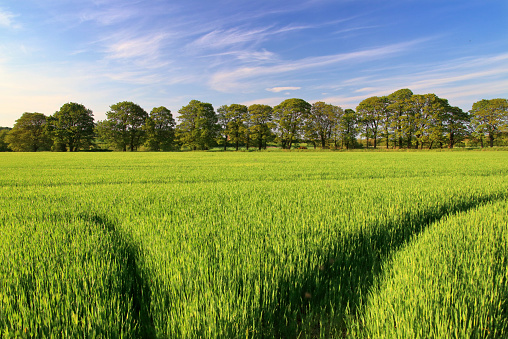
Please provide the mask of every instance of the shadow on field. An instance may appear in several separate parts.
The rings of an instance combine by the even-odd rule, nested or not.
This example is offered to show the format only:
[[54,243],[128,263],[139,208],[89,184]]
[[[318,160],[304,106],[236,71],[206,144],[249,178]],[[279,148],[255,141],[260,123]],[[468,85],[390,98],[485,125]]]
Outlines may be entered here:
[[[132,240],[128,239],[117,229],[115,224],[104,217],[94,214],[82,214],[78,217],[86,222],[102,228],[107,234],[112,244],[110,251],[111,252],[112,260],[116,260],[121,265],[120,274],[117,278],[122,282],[121,294],[120,298],[132,304],[127,306],[132,309],[134,318],[126,320],[133,322],[137,330],[136,338],[156,338],[156,332],[150,312],[151,292],[149,284],[144,281],[141,269],[138,265],[140,252],[139,248]],[[118,334],[110,333],[113,337]]]
[[[364,302],[377,276],[381,274],[383,265],[401,247],[416,237],[430,225],[449,215],[467,211],[481,205],[505,198],[505,193],[489,195],[476,197],[454,197],[454,202],[441,205],[434,208],[401,215],[395,220],[390,220],[382,224],[369,225],[355,233],[338,240],[335,252],[325,250],[309,254],[308,258],[300,258],[305,262],[312,262],[311,258],[325,258],[323,263],[318,267],[308,267],[304,273],[300,272],[279,282],[277,293],[278,305],[265,305],[262,322],[266,335],[281,338],[292,338],[303,332],[304,337],[348,336],[345,321],[348,316],[356,317],[359,305]],[[313,310],[320,311],[317,315]]]

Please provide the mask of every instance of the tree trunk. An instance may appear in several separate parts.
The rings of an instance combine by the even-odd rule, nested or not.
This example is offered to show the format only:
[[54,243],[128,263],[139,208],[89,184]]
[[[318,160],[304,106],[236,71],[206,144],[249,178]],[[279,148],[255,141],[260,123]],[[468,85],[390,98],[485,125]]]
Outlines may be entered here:
[[489,139],[490,147],[492,148],[494,145],[494,134],[490,132],[489,135]]
[[398,135],[399,135],[397,139],[396,137],[396,143],[395,141],[396,146],[398,149],[402,148],[402,137],[400,132],[400,128],[398,128]]
[[455,133],[451,132],[449,137],[449,141],[448,148],[450,148],[450,149],[454,147],[454,134]]

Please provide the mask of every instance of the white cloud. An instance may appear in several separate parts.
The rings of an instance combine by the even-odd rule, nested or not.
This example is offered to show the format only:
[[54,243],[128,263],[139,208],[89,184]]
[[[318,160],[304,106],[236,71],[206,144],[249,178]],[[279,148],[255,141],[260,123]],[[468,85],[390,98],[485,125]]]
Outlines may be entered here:
[[339,34],[348,33],[361,30],[373,29],[374,28],[378,28],[381,26],[363,26],[359,27],[354,27],[343,29],[333,32],[333,34]]
[[288,26],[280,28],[274,28],[274,26],[266,26],[264,27],[250,29],[246,29],[237,27],[229,29],[216,29],[204,35],[187,45],[187,48],[191,50],[196,49],[223,49],[227,47],[246,44],[247,43],[259,43],[265,40],[270,36],[306,29],[313,28],[313,26]]
[[13,19],[17,16],[7,11],[0,9],[0,26],[2,26],[8,28],[12,28],[17,29],[21,27],[20,25],[15,23]]
[[363,87],[365,88],[361,88],[354,91],[358,93],[365,92],[371,92],[376,89],[372,87]]
[[[465,110],[469,110],[474,102],[485,98],[506,97],[508,85],[508,53],[490,56],[451,60],[439,64],[407,65],[399,70],[397,74],[390,74],[385,71],[369,70],[372,75],[367,77],[358,77],[345,80],[339,83],[332,84],[329,88],[336,90],[350,89],[352,95],[329,96],[321,100],[346,107],[354,108],[363,100],[369,97],[387,95],[401,88],[409,88],[415,93],[421,94],[428,93],[434,93],[443,98],[448,99],[451,105],[458,106]],[[320,86],[321,90],[327,86]]]
[[208,48],[221,49],[229,46],[262,39],[268,32],[270,27],[269,27],[250,30],[244,30],[236,28],[225,30],[215,30],[206,34],[193,42],[187,47],[192,48]]
[[237,58],[242,61],[245,62],[265,62],[276,61],[278,56],[274,53],[266,50],[261,50],[263,51],[243,51],[237,52]]
[[248,106],[255,104],[261,104],[266,105],[275,106],[279,104],[287,98],[283,97],[271,97],[269,98],[264,98],[253,100],[242,102],[241,104]]
[[302,88],[300,87],[275,87],[271,88],[268,88],[265,90],[276,93],[284,91],[300,90]]
[[361,51],[316,57],[310,57],[290,62],[281,62],[272,66],[242,67],[230,70],[219,71],[213,74],[209,82],[210,87],[215,90],[224,92],[233,91],[240,89],[244,89],[248,86],[244,80],[264,76],[272,76],[283,73],[310,69],[348,62],[360,62],[370,60],[375,60],[386,56],[403,52],[425,40],[420,39],[412,41],[385,46]]
[[107,26],[115,24],[121,23],[137,15],[137,13],[134,9],[122,8],[117,8],[112,8],[106,9],[99,11],[88,11],[81,14],[80,19],[83,22],[92,21],[96,22],[101,25]]
[[146,57],[153,58],[158,56],[162,46],[162,42],[166,39],[166,35],[162,33],[157,33],[153,35],[149,35],[137,38],[127,38],[111,44],[107,49],[108,57],[114,59],[120,59],[137,58],[141,57],[146,58]]

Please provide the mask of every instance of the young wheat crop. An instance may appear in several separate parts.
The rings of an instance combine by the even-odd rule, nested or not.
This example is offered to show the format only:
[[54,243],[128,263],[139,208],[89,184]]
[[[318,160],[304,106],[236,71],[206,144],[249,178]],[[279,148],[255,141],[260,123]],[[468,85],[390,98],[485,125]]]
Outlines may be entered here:
[[[452,317],[467,314],[466,318],[454,322],[458,333],[487,337],[488,333],[506,333],[506,275],[498,272],[495,279],[481,282],[498,292],[470,289],[470,279],[490,279],[483,273],[471,275],[483,261],[453,259],[450,253],[461,251],[482,247],[481,257],[490,258],[491,270],[507,265],[500,248],[508,233],[503,215],[508,185],[508,152],[311,153],[199,153],[0,154],[0,197],[0,329],[4,337],[78,336],[187,338],[336,337],[363,335],[411,337],[410,333],[436,333],[432,336],[445,338],[450,332],[439,331]],[[485,243],[471,244],[479,235],[475,226],[480,217],[494,216]],[[456,300],[474,294],[473,302],[442,304],[448,290]],[[435,279],[446,263],[457,263],[461,268]],[[412,314],[410,300],[420,299],[424,307]],[[422,286],[414,285],[413,270],[429,272],[418,276]],[[392,332],[393,318],[401,317],[409,321],[396,321],[396,332]],[[394,289],[404,293],[398,300],[393,296]],[[494,311],[477,312],[480,306]],[[429,325],[418,324],[426,318]]]

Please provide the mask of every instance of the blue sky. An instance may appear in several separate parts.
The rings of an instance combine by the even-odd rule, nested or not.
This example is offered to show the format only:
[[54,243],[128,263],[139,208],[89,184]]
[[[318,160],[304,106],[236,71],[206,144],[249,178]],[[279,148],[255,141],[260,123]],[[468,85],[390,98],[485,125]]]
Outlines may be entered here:
[[474,102],[486,98],[508,97],[508,1],[468,0],[411,1],[313,0],[278,1],[274,0],[247,1],[239,0],[145,0],[0,0],[0,126],[12,126],[23,112],[55,113],[65,102],[79,102],[93,110],[96,120],[103,120],[110,105],[126,100],[135,102],[149,112],[153,107],[166,106],[176,116],[179,109],[193,99],[212,103],[216,109],[223,104],[240,103],[244,104],[261,103],[275,105],[288,98],[298,97],[311,102],[322,101],[353,109],[362,100],[373,95],[385,95],[401,88],[408,88],[419,94],[434,93],[449,100],[451,104],[469,110]]

